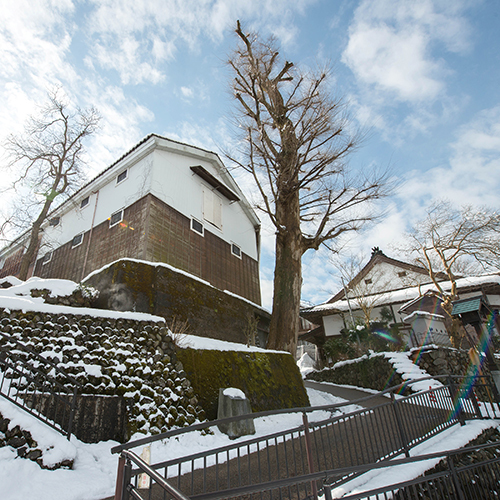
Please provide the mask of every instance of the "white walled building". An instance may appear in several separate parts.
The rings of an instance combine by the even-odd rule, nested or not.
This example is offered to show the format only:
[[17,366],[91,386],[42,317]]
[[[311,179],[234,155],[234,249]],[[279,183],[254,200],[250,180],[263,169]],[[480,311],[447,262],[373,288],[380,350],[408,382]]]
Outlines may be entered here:
[[[50,214],[50,219],[44,224],[37,259],[32,264],[32,274],[41,277],[65,278],[80,281],[89,273],[115,260],[125,257],[154,262],[164,262],[203,279],[218,288],[232,292],[260,305],[259,265],[260,221],[216,153],[151,134],[144,139]],[[0,252],[0,277],[16,273],[23,250],[23,237]]]
[[[422,340],[429,339],[429,328],[435,330],[434,340],[442,339],[444,325],[443,314],[436,305],[436,300],[430,300],[437,292],[425,269],[390,258],[376,249],[367,264],[347,286],[325,303],[301,310],[301,316],[317,325],[317,328],[303,335],[301,339],[316,343],[319,347],[329,338],[341,335],[341,330],[352,324],[351,314],[354,321],[364,322],[365,318],[363,307],[370,310],[370,320],[379,320],[382,308],[388,308],[392,315],[395,324],[399,326],[405,340],[411,347],[415,339]],[[457,279],[457,288],[460,298],[467,298],[483,292],[493,309],[500,309],[500,274]],[[445,275],[440,275],[441,285],[445,291],[451,289],[451,284],[447,281]],[[410,316],[415,311],[421,311],[425,314]],[[449,344],[446,338],[442,343]],[[432,318],[426,315],[432,312]],[[423,306],[424,301],[429,307]]]

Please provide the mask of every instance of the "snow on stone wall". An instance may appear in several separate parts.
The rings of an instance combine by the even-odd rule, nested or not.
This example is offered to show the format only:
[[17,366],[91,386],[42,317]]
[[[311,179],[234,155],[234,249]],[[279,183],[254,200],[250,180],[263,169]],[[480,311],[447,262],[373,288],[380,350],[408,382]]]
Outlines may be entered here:
[[[174,427],[180,427],[205,418],[181,364],[177,359],[173,342],[164,324],[157,321],[143,321],[131,319],[101,318],[97,316],[0,309],[0,331],[13,337],[18,341],[52,361],[82,384],[82,393],[97,395],[121,395],[128,401],[128,417],[129,437],[135,433],[159,433]],[[0,350],[9,351],[8,343],[0,341]]]

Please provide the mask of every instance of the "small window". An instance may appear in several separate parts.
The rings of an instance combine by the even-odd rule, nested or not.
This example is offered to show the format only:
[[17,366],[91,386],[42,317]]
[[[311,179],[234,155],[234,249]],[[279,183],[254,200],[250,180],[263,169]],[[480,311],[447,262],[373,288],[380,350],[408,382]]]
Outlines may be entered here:
[[114,226],[123,220],[123,210],[121,210],[111,215],[110,219],[110,227],[112,227]]
[[83,241],[83,233],[80,233],[73,238],[72,243],[72,248],[79,246]]
[[365,280],[365,284],[372,284],[372,279],[365,279],[364,282]]
[[88,205],[89,203],[89,196],[87,196],[87,197],[81,200],[80,208],[82,209]]
[[241,248],[237,245],[233,243],[231,246],[231,248],[232,254],[240,258],[241,258]]
[[126,169],[117,176],[117,180],[116,183],[118,184],[125,180],[128,176],[128,170]]
[[43,258],[42,263],[44,265],[50,262],[52,258],[52,251],[50,251],[45,254]]
[[193,218],[192,220],[191,218],[191,229],[196,232],[202,235],[204,234],[204,231],[203,224],[197,220]]
[[60,217],[54,217],[56,218],[52,218],[49,222],[49,225],[54,227],[58,225],[59,225],[60,221]]
[[398,277],[405,277],[407,275],[406,271],[400,271],[402,272],[398,272]]

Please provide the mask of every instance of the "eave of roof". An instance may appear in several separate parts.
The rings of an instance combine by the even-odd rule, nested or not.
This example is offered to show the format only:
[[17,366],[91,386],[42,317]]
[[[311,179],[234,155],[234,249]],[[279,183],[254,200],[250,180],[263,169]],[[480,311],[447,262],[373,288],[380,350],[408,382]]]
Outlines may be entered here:
[[[94,184],[101,178],[105,178],[106,174],[146,143],[154,137],[156,141],[151,144],[153,148],[157,139],[170,142],[169,143],[199,151],[204,154],[213,155],[217,162],[226,170],[218,154],[212,151],[165,137],[154,133],[150,133],[126,152],[110,165],[86,183],[60,204],[49,212],[46,218],[47,224],[50,219],[59,214],[64,213],[69,203],[90,186]],[[250,204],[228,172],[224,172],[225,175],[231,178],[233,186],[240,198],[239,200],[243,203],[244,210],[252,221],[256,228],[260,228],[260,221]],[[0,253],[9,248],[21,244],[30,232],[26,231],[4,247],[0,249]]]
[[[420,292],[435,290],[433,283],[419,287],[410,287],[366,296],[365,299],[380,299],[376,306],[390,305],[402,303],[405,305],[410,301],[414,300],[422,295]],[[457,280],[457,288],[459,294],[469,293],[480,290],[500,293],[500,274],[489,274],[476,277],[461,278]],[[320,317],[336,314],[341,314],[349,311],[349,305],[354,310],[360,309],[354,299],[350,299],[348,304],[348,300],[339,300],[333,303],[328,302],[309,308],[301,310],[301,313],[305,318],[314,322],[318,322]],[[440,285],[446,290],[451,288],[451,282],[445,282]]]
[[[411,264],[389,257],[382,253],[377,253],[372,255],[369,261],[353,279],[348,283],[347,288],[351,288],[357,285],[371,270],[375,265],[383,262],[405,270],[409,270],[426,276],[428,278],[428,273],[426,269],[417,265]],[[338,293],[328,300],[327,303],[333,303],[345,296],[345,292],[342,288]],[[445,280],[446,276],[440,274],[440,279]]]

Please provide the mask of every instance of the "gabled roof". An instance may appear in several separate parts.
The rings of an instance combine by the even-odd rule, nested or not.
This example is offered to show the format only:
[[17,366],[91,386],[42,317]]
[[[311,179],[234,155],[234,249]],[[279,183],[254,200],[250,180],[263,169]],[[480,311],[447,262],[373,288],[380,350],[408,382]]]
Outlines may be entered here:
[[475,296],[477,297],[472,297],[465,299],[454,301],[453,304],[452,315],[458,315],[470,312],[479,312],[483,301],[483,296]]
[[[425,268],[388,257],[378,248],[378,247],[372,248],[372,254],[370,259],[366,265],[361,270],[347,285],[348,289],[357,286],[369,273],[377,264],[385,263],[397,268],[407,271],[411,271],[421,275],[427,278],[427,282],[431,282],[428,272]],[[345,290],[341,289],[338,293],[328,300],[326,303],[334,303],[344,298],[345,298]],[[442,273],[437,273],[439,280],[445,280],[448,278]],[[404,289],[401,287],[397,289]]]
[[[249,217],[256,225],[260,225],[260,221],[231,175],[224,166],[224,165],[218,154],[212,151],[171,139],[157,134],[151,133],[141,140],[109,166],[102,171],[96,176],[81,187],[60,205],[51,212],[56,212],[60,211],[62,207],[66,206],[70,200],[78,196],[81,192],[86,190],[92,185],[107,177],[108,172],[112,171],[115,167],[135,154],[144,155],[152,149],[157,148],[168,149],[174,149],[178,152],[199,156],[212,157],[212,162],[218,163],[220,175],[229,186],[226,186],[216,179],[211,183],[218,182],[218,188],[224,190],[224,195],[235,201],[240,201],[242,202]],[[230,197],[227,193],[231,193]],[[204,170],[203,167],[198,167]],[[207,172],[207,175],[212,175]]]
[[[171,139],[157,134],[151,133],[142,139],[110,165],[86,183],[58,205],[51,210],[47,216],[44,223],[45,225],[51,218],[65,213],[71,205],[71,201],[78,197],[81,193],[87,191],[92,185],[103,183],[114,168],[132,157],[132,162],[135,154],[141,157],[156,147],[164,147],[167,143],[173,146],[172,148],[186,152],[190,150],[191,154],[195,153],[199,156],[212,157],[211,160],[218,164],[221,176],[229,186],[225,186],[220,181],[216,180],[211,182],[219,182],[218,188],[224,190],[224,194],[234,201],[238,201],[242,203],[242,208],[254,225],[256,227],[260,227],[260,221],[250,204],[231,175],[224,166],[218,154],[212,151]],[[25,231],[8,244],[0,248],[0,253],[21,243],[25,240],[30,231]]]
[[401,314],[407,314],[416,310],[426,310],[425,307],[430,305],[436,309],[440,309],[440,306],[443,301],[438,291],[434,289],[429,289],[422,294],[411,300],[407,302],[400,307],[398,312]]
[[[377,293],[366,297],[369,299],[377,300],[377,306],[392,305],[401,304],[402,307],[407,306],[410,302],[420,298],[429,291],[436,291],[433,282],[425,285]],[[474,277],[461,278],[457,280],[457,290],[460,295],[470,293],[479,292],[500,295],[500,274],[491,274]],[[321,318],[324,316],[346,313],[350,307],[354,310],[360,309],[354,300],[348,301],[343,298],[333,303],[329,302],[301,310],[301,314],[307,319],[317,324],[321,324]],[[451,282],[444,282],[441,285],[445,291],[451,290]]]

